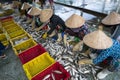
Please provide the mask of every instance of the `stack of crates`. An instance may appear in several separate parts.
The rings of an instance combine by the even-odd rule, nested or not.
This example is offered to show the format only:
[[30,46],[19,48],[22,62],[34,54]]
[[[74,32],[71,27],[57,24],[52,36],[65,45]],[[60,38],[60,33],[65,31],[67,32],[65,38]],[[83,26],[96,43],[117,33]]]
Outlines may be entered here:
[[[50,56],[48,52],[47,53],[44,47],[43,48],[41,44],[37,44],[37,45],[25,51],[20,54],[19,55],[20,61],[22,62],[23,66],[23,68],[29,80],[43,80],[45,76],[50,75],[54,73],[54,74],[55,80],[62,80],[60,79],[64,80],[68,80],[70,76],[70,74],[66,71],[62,65],[57,62]],[[54,71],[60,71],[61,73],[62,74],[58,74],[53,72]],[[50,76],[49,79],[52,80],[52,76]]]
[[1,22],[2,29],[6,35],[7,39],[8,40],[9,40],[16,55],[18,55],[22,52],[32,47],[33,46],[35,46],[37,44],[33,39],[21,26],[14,22],[14,20],[10,17],[6,18],[0,20]]

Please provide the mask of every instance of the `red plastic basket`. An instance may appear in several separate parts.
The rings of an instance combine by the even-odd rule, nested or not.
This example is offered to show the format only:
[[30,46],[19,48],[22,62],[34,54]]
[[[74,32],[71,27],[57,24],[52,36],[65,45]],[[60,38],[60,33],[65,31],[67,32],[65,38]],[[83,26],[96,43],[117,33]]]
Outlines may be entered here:
[[9,17],[1,18],[0,21],[3,22],[8,21],[14,18],[11,16],[7,16]]
[[[62,80],[60,79],[64,80],[68,80],[70,77],[70,75],[64,68],[61,64],[58,63],[60,62],[57,62],[42,72],[33,77],[32,80],[42,80],[48,75],[50,75],[49,78],[45,79],[46,80],[50,80],[48,79],[53,80],[55,79],[56,80]],[[54,71],[56,70],[62,72],[61,74],[55,73]],[[52,73],[54,75],[54,79],[52,77]]]
[[39,44],[25,51],[18,55],[22,63],[23,64],[24,64],[36,57],[40,55],[45,52],[46,52],[45,48],[43,47],[41,47],[43,46]]

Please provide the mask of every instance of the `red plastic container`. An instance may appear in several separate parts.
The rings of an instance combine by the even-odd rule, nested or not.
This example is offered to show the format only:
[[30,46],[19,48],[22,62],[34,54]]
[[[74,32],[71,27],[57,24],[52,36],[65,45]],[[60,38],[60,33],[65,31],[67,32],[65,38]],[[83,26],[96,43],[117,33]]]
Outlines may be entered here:
[[14,18],[11,16],[7,16],[9,17],[1,18],[0,21],[3,22],[8,21]]
[[43,45],[39,44],[25,51],[18,55],[22,63],[23,64],[24,64],[36,57],[40,55],[45,52],[46,52],[45,48],[41,46]]
[[[61,64],[58,63],[60,62],[57,62],[42,72],[33,77],[32,80],[42,80],[48,75],[50,75],[49,78],[45,79],[46,80],[50,80],[48,79],[53,80],[54,80],[52,77],[52,73],[54,76],[55,80],[62,80],[60,79],[64,80],[68,80],[70,77],[70,75],[64,68]],[[56,73],[53,71],[57,71],[55,70],[62,72],[61,74]]]

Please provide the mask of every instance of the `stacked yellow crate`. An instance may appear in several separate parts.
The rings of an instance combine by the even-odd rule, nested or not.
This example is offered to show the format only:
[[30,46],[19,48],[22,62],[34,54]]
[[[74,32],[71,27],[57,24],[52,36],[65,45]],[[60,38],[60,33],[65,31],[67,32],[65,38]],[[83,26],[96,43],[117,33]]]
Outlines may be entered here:
[[33,46],[35,46],[37,44],[33,39],[21,26],[16,23],[15,23],[13,19],[11,19],[7,21],[1,23],[3,31],[5,32],[7,38],[10,42],[15,53],[17,55],[25,50],[26,50],[32,47]]
[[46,52],[33,59],[23,65],[23,68],[29,80],[33,79],[32,78],[40,73],[52,65],[56,62],[49,54],[50,53]]

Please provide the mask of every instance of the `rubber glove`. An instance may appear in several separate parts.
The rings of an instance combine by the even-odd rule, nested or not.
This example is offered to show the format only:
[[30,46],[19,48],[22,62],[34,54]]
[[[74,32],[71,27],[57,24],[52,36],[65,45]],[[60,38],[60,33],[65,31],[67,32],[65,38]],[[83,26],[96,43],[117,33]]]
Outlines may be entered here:
[[73,48],[73,51],[82,51],[83,41],[80,41],[80,42],[76,44]]
[[65,46],[69,46],[69,43],[66,38],[68,37],[66,36],[68,35],[64,34],[64,44]]
[[42,38],[46,39],[48,34],[46,33],[44,33],[42,37]]
[[83,59],[78,62],[80,64],[93,64],[92,59]]

